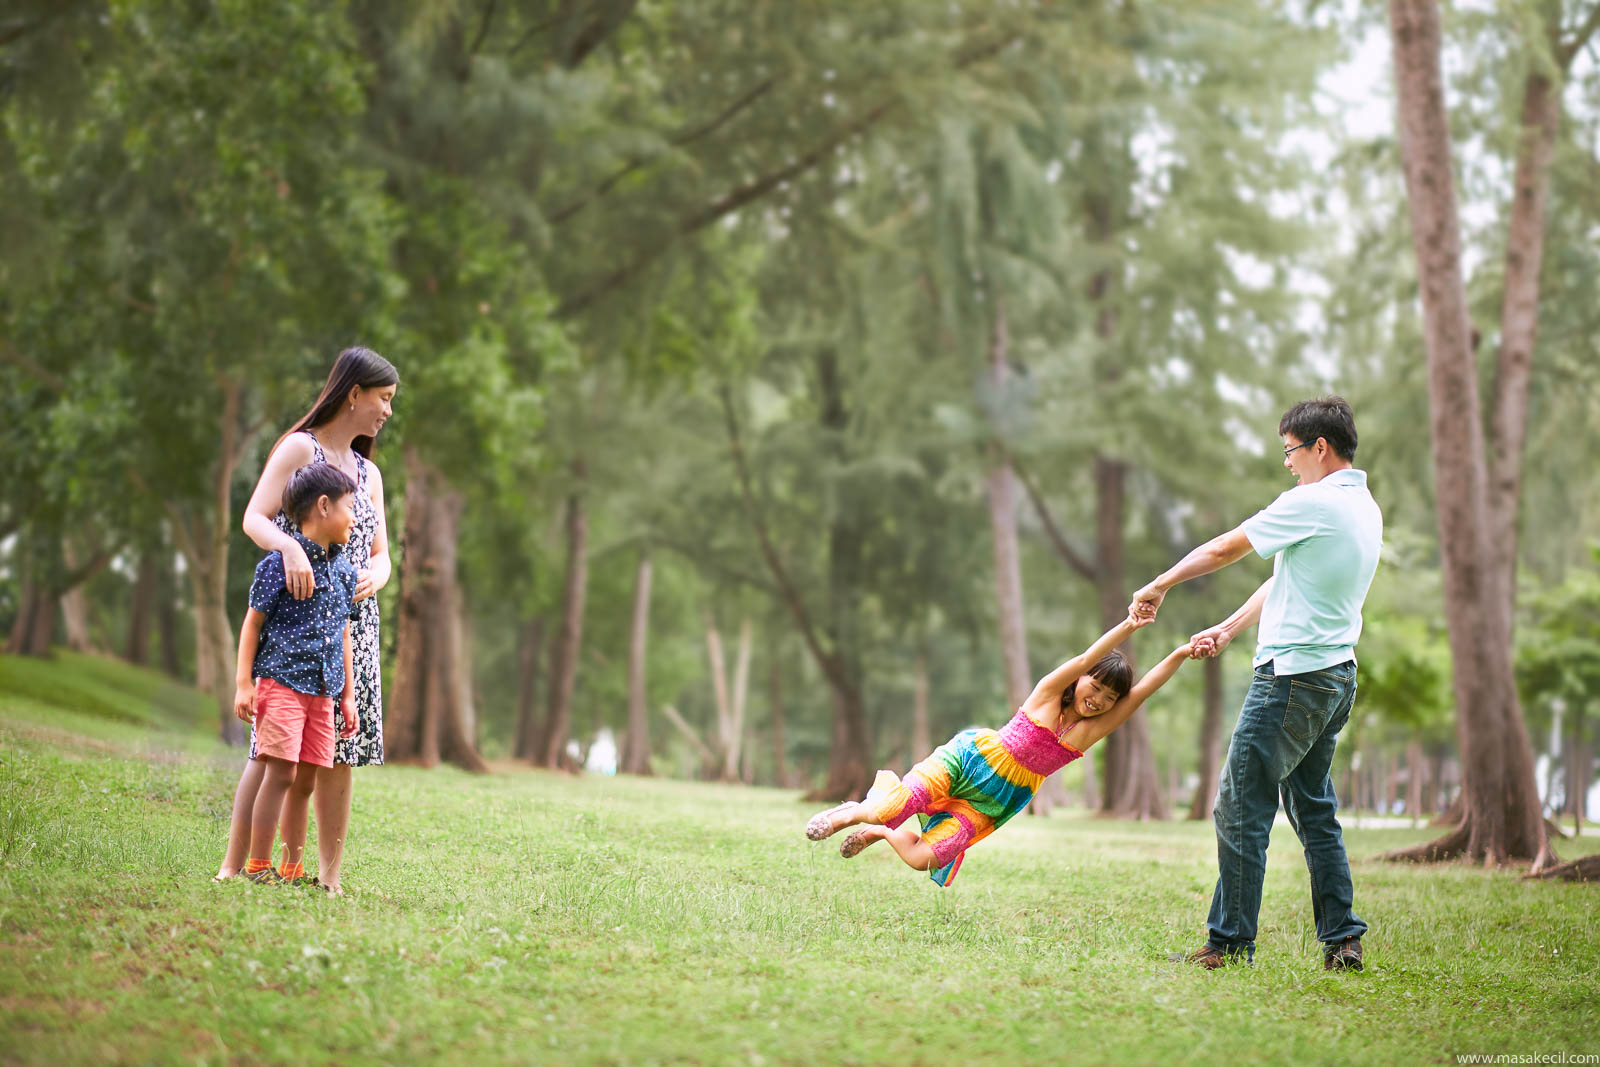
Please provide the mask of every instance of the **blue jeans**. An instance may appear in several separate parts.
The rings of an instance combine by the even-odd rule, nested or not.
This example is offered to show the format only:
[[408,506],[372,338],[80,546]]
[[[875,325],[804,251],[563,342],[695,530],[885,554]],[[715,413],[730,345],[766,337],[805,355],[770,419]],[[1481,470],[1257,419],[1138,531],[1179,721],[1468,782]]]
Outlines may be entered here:
[[1360,937],[1368,927],[1353,911],[1353,889],[1330,771],[1337,735],[1349,719],[1357,687],[1353,660],[1335,666],[1297,675],[1276,676],[1271,662],[1257,668],[1239,716],[1220,781],[1214,816],[1218,848],[1219,875],[1208,919],[1209,944],[1223,952],[1253,954],[1269,838],[1280,800],[1303,847],[1310,878],[1317,935],[1327,952],[1346,938]]

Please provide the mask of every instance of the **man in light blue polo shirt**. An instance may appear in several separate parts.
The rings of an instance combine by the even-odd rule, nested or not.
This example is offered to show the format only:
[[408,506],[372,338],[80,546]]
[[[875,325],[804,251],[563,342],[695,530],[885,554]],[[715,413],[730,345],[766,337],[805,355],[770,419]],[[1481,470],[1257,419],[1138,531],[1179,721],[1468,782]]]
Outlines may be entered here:
[[1231,564],[1252,552],[1274,560],[1273,574],[1232,617],[1193,637],[1201,655],[1219,655],[1240,631],[1260,621],[1252,682],[1241,709],[1220,781],[1214,814],[1218,846],[1219,877],[1208,919],[1209,936],[1203,948],[1177,958],[1211,969],[1253,955],[1268,840],[1280,800],[1303,846],[1310,876],[1317,935],[1324,947],[1324,969],[1361,969],[1361,937],[1368,927],[1353,911],[1353,890],[1330,770],[1337,735],[1349,719],[1356,691],[1354,650],[1362,629],[1361,610],[1378,563],[1382,539],[1382,514],[1368,491],[1365,472],[1353,468],[1357,439],[1352,410],[1342,398],[1330,397],[1296,403],[1279,422],[1286,465],[1298,483],[1232,531],[1201,546],[1135,595],[1129,612],[1152,617],[1172,586]]

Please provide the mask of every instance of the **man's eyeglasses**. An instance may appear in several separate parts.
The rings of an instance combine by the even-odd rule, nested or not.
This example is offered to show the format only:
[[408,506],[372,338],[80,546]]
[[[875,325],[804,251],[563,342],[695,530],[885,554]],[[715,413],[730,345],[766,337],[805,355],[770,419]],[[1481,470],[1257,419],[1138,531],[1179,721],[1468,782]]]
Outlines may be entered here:
[[1283,450],[1285,458],[1298,449],[1308,447],[1316,443],[1314,441],[1307,441],[1295,446],[1288,447]]

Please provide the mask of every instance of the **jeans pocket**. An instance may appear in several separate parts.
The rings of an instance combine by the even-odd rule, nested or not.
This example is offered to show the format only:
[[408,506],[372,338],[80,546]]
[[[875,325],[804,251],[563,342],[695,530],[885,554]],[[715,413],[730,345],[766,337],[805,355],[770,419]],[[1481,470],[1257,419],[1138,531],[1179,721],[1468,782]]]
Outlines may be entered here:
[[1284,733],[1303,748],[1308,747],[1319,737],[1339,704],[1342,695],[1339,689],[1296,679],[1291,681],[1282,723]]

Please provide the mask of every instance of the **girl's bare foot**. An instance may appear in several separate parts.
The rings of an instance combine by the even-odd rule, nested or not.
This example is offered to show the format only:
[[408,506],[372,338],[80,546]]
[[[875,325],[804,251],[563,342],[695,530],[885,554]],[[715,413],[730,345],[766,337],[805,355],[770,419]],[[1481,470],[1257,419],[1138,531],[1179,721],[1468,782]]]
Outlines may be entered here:
[[870,826],[856,831],[848,836],[842,843],[840,849],[841,856],[845,858],[853,858],[871,844],[886,837],[887,829],[881,826]]
[[212,881],[220,883],[231,879],[238,876],[240,872],[235,868],[229,868],[225,866],[220,868],[217,874],[213,877]]
[[850,817],[858,806],[858,802],[847,801],[814,816],[807,822],[806,835],[809,839],[818,841],[823,840],[848,825]]

